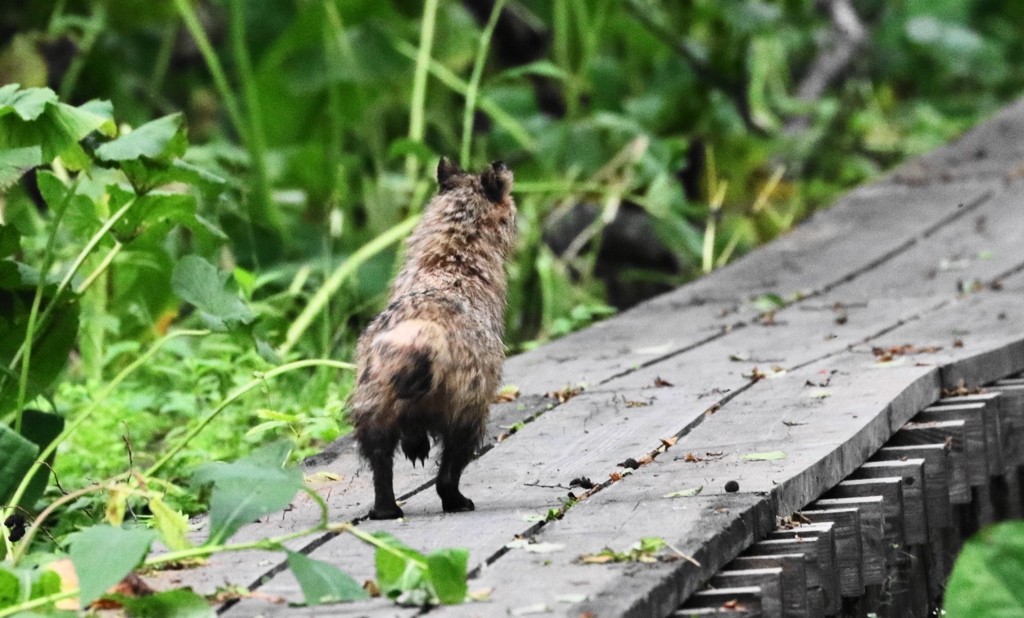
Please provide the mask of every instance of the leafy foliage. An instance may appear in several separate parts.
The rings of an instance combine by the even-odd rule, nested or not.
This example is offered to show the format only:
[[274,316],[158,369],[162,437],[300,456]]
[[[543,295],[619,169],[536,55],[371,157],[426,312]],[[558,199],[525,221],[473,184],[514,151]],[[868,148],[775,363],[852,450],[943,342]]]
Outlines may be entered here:
[[966,542],[954,565],[946,590],[944,609],[947,615],[968,618],[1018,616],[1024,609],[1024,521],[1009,521],[984,529]]

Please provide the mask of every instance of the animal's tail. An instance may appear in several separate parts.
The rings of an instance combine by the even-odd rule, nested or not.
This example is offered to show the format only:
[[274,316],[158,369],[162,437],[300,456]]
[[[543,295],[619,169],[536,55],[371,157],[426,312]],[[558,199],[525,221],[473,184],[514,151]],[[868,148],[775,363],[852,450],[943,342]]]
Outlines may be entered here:
[[441,326],[433,322],[422,320],[408,320],[401,322],[375,338],[373,345],[378,346],[389,376],[395,399],[413,401],[423,398],[437,387],[450,360],[446,334]]
[[417,403],[437,389],[450,362],[450,358],[446,334],[439,324],[423,320],[408,320],[398,324],[376,338],[374,343],[379,349],[387,366],[391,389],[400,410],[400,440],[403,452],[409,460],[423,462],[429,454],[430,445],[429,433],[432,422],[430,415],[439,412],[422,407]]

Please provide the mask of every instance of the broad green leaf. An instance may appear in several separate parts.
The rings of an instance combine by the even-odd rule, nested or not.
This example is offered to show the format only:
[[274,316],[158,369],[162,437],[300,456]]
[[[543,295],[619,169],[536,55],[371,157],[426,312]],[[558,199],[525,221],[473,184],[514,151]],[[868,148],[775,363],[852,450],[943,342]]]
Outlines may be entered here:
[[[68,169],[79,170],[91,165],[91,159],[77,143],[93,131],[100,130],[109,135],[113,133],[112,108],[109,102],[93,101],[77,108],[60,102],[47,101],[41,114],[27,121],[14,111],[13,102],[7,114],[0,113],[0,150],[40,147],[43,163],[47,163],[60,156]],[[29,101],[29,108],[20,108],[33,114],[38,108],[35,99]],[[9,96],[14,97],[14,92],[8,89]]]
[[127,609],[127,615],[133,618],[214,618],[216,614],[208,601],[202,597],[188,589],[175,589],[147,596],[129,597],[121,595],[111,595]]
[[262,516],[284,509],[303,486],[302,471],[295,467],[283,468],[292,446],[285,442],[278,442],[263,447],[247,457],[233,463],[215,462],[201,466],[193,476],[193,485],[213,484],[210,506],[211,529],[208,544],[220,543],[231,537],[240,528]]
[[159,531],[161,539],[166,546],[173,551],[188,549],[193,546],[186,536],[189,530],[188,520],[186,516],[171,508],[158,496],[149,499],[149,508],[152,514],[155,527]]
[[4,455],[0,460],[0,504],[7,504],[22,481],[35,460],[39,452],[39,447],[31,441],[19,434],[4,424],[0,424],[0,452]]
[[19,148],[0,150],[0,191],[4,190],[18,180],[26,171],[43,163],[41,146],[36,145]]
[[30,597],[34,599],[43,597],[58,593],[61,589],[61,577],[55,572],[46,567],[42,569],[33,569],[33,579]]
[[954,565],[944,597],[946,615],[961,618],[1009,618],[1024,615],[1024,521],[1009,521],[985,528],[966,542]]
[[215,267],[198,256],[185,256],[175,266],[172,277],[172,286],[176,294],[183,300],[197,307],[204,315],[211,328],[222,331],[239,324],[249,324],[255,319],[255,315],[236,294],[224,289],[227,273],[222,277]]
[[336,567],[323,561],[313,559],[299,553],[288,551],[287,556],[288,565],[298,581],[303,592],[305,604],[309,606],[329,603],[353,601],[369,598],[369,594],[350,576]]
[[22,601],[21,586],[19,577],[9,570],[0,562],[0,609],[8,608]]
[[740,457],[741,460],[756,461],[765,461],[785,459],[787,455],[782,451],[772,451],[774,452],[752,453],[746,454]]
[[468,589],[466,578],[469,553],[467,549],[441,549],[429,553],[426,557],[430,582],[441,603],[446,604],[458,604],[464,602]]
[[[58,415],[37,410],[28,409],[23,411],[21,432],[24,437],[36,445],[39,453],[45,448],[63,431],[65,424],[64,418]],[[55,451],[46,458],[47,466],[41,467],[32,478],[21,501],[22,505],[31,508],[42,495],[48,482],[51,468],[55,458]]]
[[0,259],[11,256],[18,252],[20,248],[20,241],[21,235],[13,225],[0,225]]
[[12,112],[25,121],[36,120],[45,110],[47,103],[56,103],[58,99],[57,94],[48,88],[39,88],[19,89],[19,84],[10,84],[0,88],[0,117]]
[[183,155],[187,147],[187,140],[185,136],[184,117],[180,112],[149,122],[122,136],[97,148],[96,155],[100,160],[121,162],[135,160],[145,157],[168,166],[174,159]]
[[426,559],[422,554],[410,548],[391,535],[385,532],[375,532],[374,536],[386,544],[387,548],[378,548],[375,555],[375,559],[378,583],[382,593],[389,598],[396,599],[405,592],[421,588],[425,581],[427,564]]
[[111,196],[111,207],[120,208],[131,198],[136,202],[129,208],[125,215],[118,220],[112,229],[114,235],[121,243],[128,243],[152,228],[162,238],[173,225],[180,224],[200,232],[206,228],[195,217],[196,199],[190,194],[156,191],[151,191],[137,197],[134,192],[113,185],[109,188]]
[[130,572],[140,564],[149,551],[151,543],[157,534],[153,530],[141,528],[130,529],[116,528],[103,523],[72,534],[69,538],[70,547],[69,554],[78,577],[81,592],[80,601],[83,606],[87,606],[102,595],[111,587],[119,582]]

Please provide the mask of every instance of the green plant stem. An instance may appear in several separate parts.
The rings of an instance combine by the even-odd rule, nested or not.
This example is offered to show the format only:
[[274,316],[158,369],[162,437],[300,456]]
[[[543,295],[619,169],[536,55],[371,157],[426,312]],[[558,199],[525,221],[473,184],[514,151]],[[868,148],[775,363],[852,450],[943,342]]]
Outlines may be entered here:
[[248,137],[245,124],[237,101],[228,83],[226,75],[208,38],[189,0],[174,0],[174,4],[199,49],[210,72],[216,87],[223,101],[233,125],[244,141],[248,144]]
[[266,223],[274,229],[281,230],[282,224],[280,214],[274,206],[266,164],[266,142],[262,111],[250,58],[245,43],[245,28],[243,0],[229,0],[229,35],[239,78],[242,84],[245,106],[248,116],[246,125],[248,138],[246,144],[250,156],[255,184],[254,189],[255,199],[251,203],[250,220]]
[[12,606],[0,609],[0,618],[4,618],[25,612],[36,608],[43,607],[59,601],[75,597],[79,594],[80,590],[76,588],[40,597]]
[[[519,122],[490,99],[480,96],[476,105],[491,118],[496,124],[509,133],[510,137],[526,150],[531,152],[537,148],[536,140]],[[429,70],[431,74],[451,90],[465,97],[468,91],[468,84],[451,71],[435,60],[431,60],[429,64]],[[406,42],[399,39],[391,39],[396,51],[410,59],[416,59],[416,48]]]
[[379,235],[356,251],[338,266],[320,288],[288,329],[285,341],[279,349],[279,354],[284,355],[288,353],[306,331],[322,309],[346,279],[353,275],[363,263],[403,237],[410,232],[419,220],[420,215],[415,215]]
[[54,440],[37,455],[37,459],[25,475],[14,494],[7,508],[0,512],[0,521],[5,520],[19,504],[31,480],[44,462],[55,449],[89,419],[98,408],[128,376],[142,366],[168,342],[179,337],[190,336],[203,336],[210,333],[206,330],[183,330],[170,333],[154,343],[152,347],[115,376],[97,396],[95,400],[70,423],[64,429]]
[[345,523],[341,524],[330,524],[327,530],[337,533],[347,532],[364,542],[375,547],[386,551],[405,560],[411,560],[423,568],[427,568],[427,562],[417,558],[408,554],[395,549],[394,547],[369,533],[360,530],[350,523]]
[[66,101],[70,99],[85,64],[99,36],[105,29],[107,13],[107,2],[94,2],[93,7],[93,12],[88,21],[77,51],[67,71],[62,78],[59,93],[60,99]]
[[115,242],[115,246],[106,254],[100,263],[75,290],[75,293],[80,295],[84,292],[107,270],[114,259],[120,252],[123,248],[123,244],[119,242]]
[[[68,188],[56,211],[45,251],[44,265],[40,272],[25,334],[21,347],[24,351],[24,362],[22,362],[18,385],[18,394],[14,427],[15,432],[20,432],[30,370],[32,346],[36,334],[37,320],[48,273],[52,265],[57,234],[61,221],[74,194],[79,182],[77,177],[72,186]],[[47,309],[55,304],[60,293],[59,289]],[[44,317],[48,315],[48,311],[44,311]],[[12,362],[11,369],[15,368]],[[40,320],[39,325],[44,321]]]
[[[39,328],[44,327],[47,320],[56,305],[61,294],[104,236],[128,211],[135,203],[136,199],[131,199],[107,220],[93,236],[79,254],[59,284],[53,296],[53,300],[47,306],[39,320]],[[24,342],[12,359],[9,366],[13,369],[21,359],[22,355],[27,351]]]
[[176,445],[169,450],[152,466],[144,473],[145,477],[153,476],[185,447],[194,438],[227,407],[252,389],[265,383],[265,380],[287,372],[307,367],[318,366],[325,366],[348,370],[354,370],[355,366],[351,364],[327,359],[310,359],[297,361],[280,366],[261,374],[246,384],[238,388],[225,399],[196,426],[189,431]]
[[489,49],[492,36],[498,19],[507,0],[497,0],[494,5],[491,14],[481,35],[473,70],[466,94],[464,110],[462,141],[460,155],[460,163],[463,168],[468,168],[471,162],[471,146],[476,102],[483,69]]
[[218,552],[239,551],[258,549],[272,551],[281,549],[284,542],[324,530],[323,525],[312,528],[250,542],[233,544],[220,544],[206,545],[170,552],[146,559],[143,563],[144,567],[149,567],[198,558],[203,558]]
[[83,496],[97,491],[110,489],[121,478],[129,475],[131,473],[124,473],[106,481],[63,495],[48,505],[33,521],[19,545],[13,553],[11,560],[16,565],[28,550],[37,531],[50,515],[63,505],[78,499]]
[[[424,116],[425,112],[427,77],[430,63],[439,0],[426,0],[424,6],[424,13],[421,23],[420,42],[416,57],[412,97],[411,98],[408,136],[411,141],[422,142],[425,130]],[[407,178],[412,183],[418,174],[418,160],[411,154],[406,157],[405,165]]]

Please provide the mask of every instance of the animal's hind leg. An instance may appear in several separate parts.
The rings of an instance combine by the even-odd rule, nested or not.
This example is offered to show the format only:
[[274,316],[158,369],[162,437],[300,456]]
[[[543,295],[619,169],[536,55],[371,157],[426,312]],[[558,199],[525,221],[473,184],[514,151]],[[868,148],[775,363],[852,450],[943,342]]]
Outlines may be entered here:
[[397,432],[364,427],[357,430],[362,454],[368,461],[372,470],[374,483],[375,501],[369,515],[370,519],[395,519],[403,517],[403,512],[398,506],[395,498],[393,486],[393,457],[398,441]]
[[460,492],[459,485],[463,470],[472,458],[480,439],[483,427],[479,422],[469,425],[463,425],[447,428],[442,435],[443,448],[437,480],[437,491],[442,501],[442,507],[445,512],[461,512],[474,510],[475,504]]

